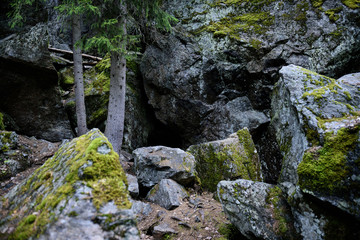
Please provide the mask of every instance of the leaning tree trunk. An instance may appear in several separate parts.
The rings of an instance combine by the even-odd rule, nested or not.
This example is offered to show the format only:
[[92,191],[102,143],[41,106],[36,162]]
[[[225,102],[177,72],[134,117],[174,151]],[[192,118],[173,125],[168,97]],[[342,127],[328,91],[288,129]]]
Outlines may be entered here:
[[[125,108],[126,81],[126,59],[123,53],[116,52],[112,52],[111,55],[110,82],[110,92],[108,110],[107,120],[105,132],[105,135],[108,139],[117,153],[120,153],[121,148],[123,139],[124,128]],[[124,16],[119,22],[120,29],[122,29],[124,41],[121,43],[123,52],[125,52],[126,48],[126,20]]]
[[75,44],[81,40],[81,20],[80,15],[74,14],[73,17],[73,53],[74,67],[75,89],[75,95],[76,109],[77,123],[78,133],[77,131],[78,136],[85,134],[87,131],[86,116],[86,112],[84,96],[83,68],[81,48]]

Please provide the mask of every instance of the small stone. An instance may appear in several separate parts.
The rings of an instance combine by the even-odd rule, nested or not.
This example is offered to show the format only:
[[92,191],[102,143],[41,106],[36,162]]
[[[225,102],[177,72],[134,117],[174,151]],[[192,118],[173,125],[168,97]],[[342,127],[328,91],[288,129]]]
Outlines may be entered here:
[[201,222],[201,220],[197,215],[195,218],[195,222],[198,222],[196,223]]

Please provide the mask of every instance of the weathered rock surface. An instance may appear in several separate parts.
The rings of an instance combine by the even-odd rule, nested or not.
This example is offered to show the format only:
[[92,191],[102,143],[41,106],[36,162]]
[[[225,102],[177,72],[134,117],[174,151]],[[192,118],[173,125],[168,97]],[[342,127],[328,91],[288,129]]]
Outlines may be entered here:
[[147,200],[151,202],[155,203],[164,208],[170,210],[180,206],[181,202],[182,202],[183,198],[187,197],[188,195],[186,191],[183,187],[173,180],[169,179],[162,179],[160,182],[151,189],[146,197]]
[[131,196],[135,198],[139,195],[139,186],[136,176],[134,176],[130,174],[126,174],[127,179],[128,183],[128,190]]
[[0,131],[0,180],[7,179],[15,175],[19,172],[24,170],[29,167],[30,167],[31,163],[29,155],[30,153],[29,149],[22,145],[18,145],[18,135],[14,132],[4,131]]
[[219,181],[224,180],[230,180],[239,178],[257,181],[262,181],[262,176],[260,163],[258,154],[248,129],[244,128],[236,133],[231,135],[226,139],[190,146],[187,151],[194,155],[196,162],[195,168],[198,176],[200,179],[202,187],[214,192]]
[[147,48],[142,60],[141,69],[144,80],[146,93],[158,119],[174,129],[178,129],[184,140],[191,144],[224,138],[239,128],[248,127],[251,131],[267,121],[267,112],[270,107],[270,95],[274,84],[277,80],[277,72],[283,65],[296,64],[333,77],[358,68],[357,63],[360,55],[359,4],[348,1],[311,1],[307,0],[299,2],[269,1],[208,1],[204,0],[190,1],[178,1],[172,0],[166,2],[165,8],[181,21],[172,35],[154,37],[154,44]]
[[151,188],[163,179],[172,179],[183,185],[190,185],[194,183],[195,179],[195,158],[191,155],[178,148],[172,148],[161,146],[154,147],[137,148],[133,153],[134,157],[134,170],[140,185],[147,188]]
[[272,123],[276,131],[276,136],[284,157],[281,180],[299,184],[302,190],[330,203],[356,216],[360,216],[359,193],[360,166],[357,160],[360,155],[360,148],[359,131],[360,119],[359,115],[360,105],[359,79],[354,77],[345,77],[338,80],[326,77],[296,66],[292,65],[281,68],[280,79],[274,91],[273,104],[273,119]]
[[218,184],[218,188],[217,192],[226,214],[230,219],[231,222],[239,229],[242,234],[250,239],[254,238],[265,239],[296,239],[296,233],[293,224],[293,220],[290,208],[287,204],[282,192],[280,188],[276,186],[260,182],[255,182],[241,179],[234,181],[222,181]]
[[95,129],[88,133],[67,143],[50,159],[24,182],[13,189],[1,199],[0,204],[1,210],[0,214],[1,218],[0,237],[4,238],[27,239],[31,237],[42,239],[105,239],[114,238],[139,239],[135,221],[132,213],[129,209],[131,205],[126,185],[126,177],[118,160],[118,156],[112,149],[111,145],[99,131]]
[[42,24],[37,24],[26,33],[22,34],[12,35],[8,38],[1,40],[0,45],[0,108],[11,117],[19,128],[19,133],[44,139],[51,141],[60,141],[65,138],[72,138],[72,133],[68,119],[65,110],[62,105],[57,87],[57,74],[52,64],[50,55],[47,49],[46,26]]
[[177,234],[178,232],[171,228],[168,224],[164,223],[163,223],[154,227],[153,232],[153,237],[156,239],[162,239],[166,234],[168,235]]

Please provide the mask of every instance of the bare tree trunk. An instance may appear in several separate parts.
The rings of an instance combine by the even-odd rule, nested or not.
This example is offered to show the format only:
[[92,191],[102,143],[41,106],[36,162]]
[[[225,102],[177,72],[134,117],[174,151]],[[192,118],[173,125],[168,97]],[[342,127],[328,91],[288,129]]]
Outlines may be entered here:
[[[112,52],[111,55],[110,83],[110,92],[108,110],[107,122],[106,124],[105,135],[108,139],[117,153],[121,153],[120,152],[122,145],[124,129],[125,107],[126,81],[126,60],[124,55],[120,53],[116,52]],[[126,48],[126,18],[123,16],[119,22],[119,25],[123,32],[124,39],[122,43],[122,48],[125,52]]]
[[72,28],[73,36],[73,50],[74,68],[75,88],[75,92],[76,112],[77,120],[78,136],[85,134],[87,131],[86,116],[86,112],[84,96],[83,68],[82,61],[81,47],[76,46],[76,44],[81,38],[81,19],[80,15],[73,14],[73,30]]

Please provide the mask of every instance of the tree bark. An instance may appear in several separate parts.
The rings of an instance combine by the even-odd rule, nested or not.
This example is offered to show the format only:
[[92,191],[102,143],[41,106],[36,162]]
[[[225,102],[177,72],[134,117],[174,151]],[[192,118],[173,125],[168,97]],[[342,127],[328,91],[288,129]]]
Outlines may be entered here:
[[77,47],[76,44],[81,38],[81,19],[80,15],[75,14],[72,16],[73,24],[72,28],[73,36],[73,51],[74,67],[75,89],[76,114],[77,118],[77,129],[78,127],[77,135],[80,136],[87,132],[86,113],[84,94],[83,70],[81,49],[78,45]]
[[[124,129],[125,109],[126,80],[126,59],[123,53],[116,52],[112,52],[111,55],[110,83],[110,92],[108,110],[107,122],[106,124],[105,135],[108,139],[112,145],[115,152],[120,153],[122,145]],[[122,17],[118,24],[123,34],[123,41],[119,44],[122,44],[122,50],[125,51],[126,49],[126,18]]]

